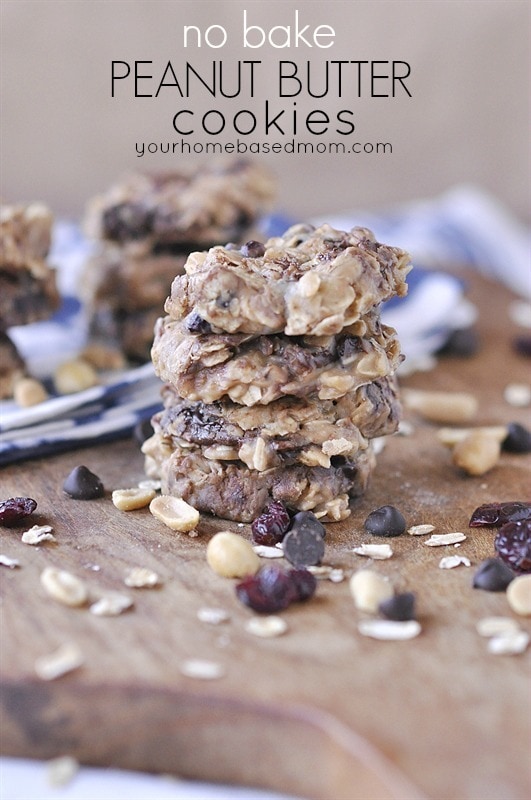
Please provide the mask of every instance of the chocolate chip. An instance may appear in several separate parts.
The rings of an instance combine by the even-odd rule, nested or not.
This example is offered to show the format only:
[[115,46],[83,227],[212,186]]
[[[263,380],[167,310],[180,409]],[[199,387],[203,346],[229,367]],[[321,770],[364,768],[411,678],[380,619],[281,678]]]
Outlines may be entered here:
[[410,592],[403,592],[395,595],[381,602],[378,607],[379,612],[388,619],[398,621],[406,621],[416,619],[415,611],[416,597],[414,593]]
[[479,588],[487,591],[498,592],[505,591],[510,582],[514,579],[515,575],[511,569],[499,559],[493,558],[488,558],[480,564],[473,577],[473,588]]
[[[284,554],[288,561],[296,567],[301,567],[319,564],[323,558],[325,547],[323,535],[317,526],[323,527],[315,517],[316,526],[310,520],[304,519],[296,523],[296,518],[294,518],[293,526],[289,532],[284,536],[283,543],[283,548]],[[311,514],[311,512],[301,512],[301,514]]]
[[63,491],[68,495],[74,499],[87,500],[98,498],[104,496],[104,487],[100,478],[89,470],[86,466],[81,465],[73,469],[64,482],[63,487]]
[[134,439],[137,443],[141,445],[149,438],[153,435],[154,431],[151,421],[151,418],[147,418],[139,421],[135,426],[133,430],[133,435]]
[[477,332],[474,328],[456,329],[450,334],[442,347],[437,351],[437,355],[441,356],[458,357],[468,358],[476,354],[480,348],[480,344]]
[[326,535],[326,530],[324,526],[317,518],[313,512],[309,511],[302,511],[294,514],[291,524],[291,529],[309,529],[319,534],[324,539]]
[[513,346],[515,351],[519,354],[526,357],[531,357],[531,334],[526,336],[520,336],[516,337],[513,341]]
[[508,433],[502,444],[502,450],[506,452],[519,453],[527,453],[531,451],[531,432],[519,423],[513,422],[507,426]]
[[241,248],[241,252],[244,257],[253,258],[262,257],[265,253],[265,247],[263,243],[254,240],[250,240],[244,244]]
[[185,319],[184,324],[186,328],[190,333],[203,334],[207,334],[213,332],[210,323],[202,318],[197,312],[193,311]]
[[406,528],[406,522],[400,511],[392,505],[386,505],[375,510],[369,514],[364,523],[365,530],[372,535],[388,537],[394,537],[403,534]]

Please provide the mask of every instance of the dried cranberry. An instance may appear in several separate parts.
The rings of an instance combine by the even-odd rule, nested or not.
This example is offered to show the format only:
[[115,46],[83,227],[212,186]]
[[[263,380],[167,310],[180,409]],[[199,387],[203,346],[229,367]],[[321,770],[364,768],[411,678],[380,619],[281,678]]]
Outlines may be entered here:
[[288,574],[292,581],[298,596],[298,601],[304,601],[310,598],[315,593],[317,586],[317,581],[314,575],[305,569],[290,569]]
[[494,544],[497,552],[501,559],[510,567],[517,572],[531,572],[531,518],[521,521],[509,522],[501,527],[496,536]]
[[480,344],[477,332],[474,328],[463,328],[452,331],[443,345],[437,352],[437,355],[449,357],[460,357],[467,358],[476,354],[480,348]]
[[272,565],[263,567],[254,575],[248,577],[236,585],[236,595],[241,602],[255,611],[261,613],[273,613],[284,610],[293,602],[299,599],[295,584],[291,576],[278,567]]
[[473,588],[479,588],[487,591],[498,592],[505,591],[510,582],[514,579],[515,575],[511,568],[498,558],[488,558],[480,564],[473,577]]
[[0,502],[0,524],[9,527],[14,525],[34,512],[37,506],[37,502],[33,499],[28,497],[14,497]]
[[378,607],[379,612],[388,619],[398,621],[406,621],[415,619],[415,609],[416,597],[414,593],[410,592],[404,592],[395,595],[381,602]]
[[262,257],[265,253],[265,247],[263,243],[254,240],[250,240],[244,244],[241,248],[241,252],[244,257],[253,258]]
[[281,501],[272,501],[256,519],[252,523],[251,528],[253,541],[261,545],[272,546],[281,541],[289,528],[291,523],[290,517],[284,505]]
[[515,501],[508,501],[510,502],[484,504],[475,509],[470,519],[469,527],[495,527],[503,525],[509,522],[521,521],[531,518],[531,503]]
[[388,537],[394,537],[403,534],[406,528],[406,522],[400,511],[392,505],[387,505],[379,508],[370,513],[366,519],[364,525],[366,531],[373,535]]
[[531,452],[531,432],[521,424],[512,421],[507,427],[507,435],[502,444],[502,450],[506,452],[519,453],[526,453]]

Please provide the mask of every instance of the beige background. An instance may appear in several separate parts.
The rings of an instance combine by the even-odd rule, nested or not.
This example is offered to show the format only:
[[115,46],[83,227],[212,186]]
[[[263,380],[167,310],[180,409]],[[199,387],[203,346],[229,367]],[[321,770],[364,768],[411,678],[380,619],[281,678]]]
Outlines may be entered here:
[[[327,59],[405,60],[411,64],[412,75],[408,82],[414,97],[378,98],[298,98],[298,111],[322,108],[333,114],[340,108],[353,109],[358,141],[388,141],[394,146],[392,156],[277,155],[262,159],[277,175],[280,191],[279,207],[301,218],[349,207],[383,208],[405,199],[428,197],[462,181],[473,182],[494,193],[522,218],[529,219],[529,3],[516,0],[398,0],[309,2],[286,0],[281,2],[169,0],[2,0],[2,84],[1,191],[4,201],[41,200],[48,202],[56,213],[78,217],[88,197],[103,189],[127,169],[170,169],[201,162],[205,157],[151,156],[139,160],[135,154],[135,142],[171,142],[179,138],[170,125],[174,112],[183,106],[202,112],[212,107],[234,112],[241,108],[260,109],[266,96],[280,108],[291,108],[291,100],[279,100],[276,79],[277,62],[282,59],[318,65]],[[199,93],[182,102],[176,93],[168,90],[158,98],[133,98],[131,82],[114,100],[110,95],[111,60],[153,60],[153,74],[160,75],[169,58],[177,68],[187,60],[198,70],[221,58],[227,67],[245,57],[262,60],[258,97],[221,101]],[[245,50],[241,46],[241,21],[244,7],[253,23],[265,26],[293,24],[294,9],[298,9],[304,23],[332,25],[336,32],[334,46],[328,50],[302,48]],[[222,49],[182,49],[182,29],[184,24],[203,26],[223,24],[230,40]]]

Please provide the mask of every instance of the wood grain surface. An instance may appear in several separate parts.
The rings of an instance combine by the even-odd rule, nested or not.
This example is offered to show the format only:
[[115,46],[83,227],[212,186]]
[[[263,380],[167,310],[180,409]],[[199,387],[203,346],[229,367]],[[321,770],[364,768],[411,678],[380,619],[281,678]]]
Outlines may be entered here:
[[[484,502],[530,498],[531,457],[506,454],[492,471],[479,478],[465,477],[451,464],[449,451],[435,439],[437,427],[407,413],[414,434],[392,437],[380,456],[371,488],[345,522],[328,525],[325,562],[352,572],[368,565],[391,579],[396,589],[416,591],[422,634],[412,641],[381,642],[361,637],[356,626],[365,615],[354,608],[347,582],[320,581],[316,596],[306,604],[292,605],[283,615],[289,627],[283,636],[270,640],[253,637],[243,626],[252,614],[234,596],[234,581],[216,576],[205,563],[205,544],[215,531],[232,528],[249,538],[250,529],[204,517],[197,538],[171,532],[144,510],[120,513],[109,500],[112,489],[134,486],[143,476],[143,461],[137,445],[129,440],[8,467],[0,472],[0,496],[31,495],[39,502],[31,522],[52,524],[58,542],[32,547],[21,542],[19,529],[1,529],[0,552],[20,560],[20,569],[0,568],[2,584],[1,713],[2,753],[46,759],[67,752],[87,764],[108,765],[267,787],[322,800],[421,800],[527,800],[531,790],[529,746],[531,740],[530,651],[518,656],[490,656],[474,625],[485,615],[512,615],[504,594],[471,589],[473,570],[482,559],[493,555],[493,530],[467,528],[472,509]],[[509,292],[482,279],[470,277],[470,297],[480,308],[481,353],[472,359],[442,358],[435,370],[403,379],[403,386],[473,391],[481,403],[477,423],[529,422],[529,409],[513,409],[502,396],[508,382],[529,382],[529,362],[512,352],[511,337],[517,332],[508,315]],[[436,525],[436,532],[463,531],[468,535],[460,548],[428,548],[422,538],[407,535],[391,540],[394,557],[372,564],[350,550],[368,539],[362,524],[369,511],[387,502],[401,508],[409,525],[427,522]],[[134,607],[117,618],[97,618],[85,608],[69,609],[46,596],[38,578],[46,565],[54,565],[82,577],[94,597],[106,590],[128,591],[134,598]],[[52,682],[37,678],[33,663],[65,642],[76,642],[85,656],[82,667]],[[62,494],[63,479],[77,464],[84,464],[102,477],[107,496],[95,501],[75,501]],[[209,682],[183,676],[179,667],[189,658],[214,660],[224,667],[225,676]],[[122,579],[132,566],[150,567],[161,575],[156,589],[126,589]],[[198,621],[197,610],[207,605],[226,609],[231,619],[217,627]],[[456,553],[470,557],[472,568],[438,569],[441,556]],[[523,628],[530,632],[530,618],[517,618]]]

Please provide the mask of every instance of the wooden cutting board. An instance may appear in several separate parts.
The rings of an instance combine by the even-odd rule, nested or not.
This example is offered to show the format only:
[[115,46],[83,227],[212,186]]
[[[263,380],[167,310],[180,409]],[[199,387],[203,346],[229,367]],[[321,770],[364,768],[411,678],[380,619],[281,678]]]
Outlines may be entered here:
[[[110,501],[111,489],[134,486],[143,476],[143,461],[135,442],[125,441],[4,468],[0,473],[0,496],[31,495],[39,502],[32,522],[52,524],[58,542],[32,547],[20,542],[20,531],[2,528],[0,552],[20,560],[20,569],[2,569],[1,728],[3,754],[46,759],[67,752],[85,763],[177,774],[207,780],[250,784],[327,800],[412,800],[423,797],[433,800],[525,800],[531,789],[529,747],[531,741],[530,650],[519,656],[492,656],[474,626],[486,615],[512,615],[504,595],[471,589],[474,566],[493,553],[493,531],[467,528],[471,511],[482,502],[530,498],[531,457],[505,454],[497,467],[481,478],[464,477],[451,465],[449,452],[435,438],[436,427],[407,414],[414,427],[413,435],[392,437],[381,454],[371,488],[345,522],[329,525],[325,561],[348,573],[371,564],[350,549],[367,540],[362,524],[369,511],[388,502],[401,508],[409,525],[428,522],[439,532],[462,531],[468,534],[460,549],[425,547],[422,538],[406,535],[391,541],[395,556],[371,566],[391,579],[396,589],[416,591],[422,634],[409,642],[381,642],[361,637],[356,627],[363,614],[354,608],[347,582],[320,581],[315,599],[283,612],[289,631],[275,640],[254,638],[243,626],[252,614],[235,599],[234,582],[213,574],[205,562],[205,544],[215,531],[231,528],[249,537],[249,529],[214,519],[202,518],[198,539],[170,532],[147,511],[119,512]],[[402,380],[409,387],[472,391],[481,402],[477,423],[529,422],[529,410],[512,408],[502,397],[507,383],[529,381],[529,362],[512,352],[511,339],[518,332],[507,314],[511,296],[503,288],[471,276],[470,297],[480,308],[481,353],[472,359],[442,359],[435,370]],[[82,576],[94,595],[107,590],[126,590],[134,595],[135,607],[117,618],[94,617],[86,608],[72,610],[46,597],[39,581],[40,572],[50,564]],[[82,667],[52,682],[37,678],[33,662],[65,642],[76,642],[85,656]],[[103,479],[107,492],[103,499],[83,502],[65,498],[61,486],[65,477],[77,464],[85,464]],[[184,676],[179,667],[189,658],[207,659],[223,665],[225,676],[207,682]],[[123,577],[134,566],[148,567],[161,575],[158,589],[125,589]],[[231,615],[229,621],[217,626],[198,621],[197,610],[205,606],[223,608]],[[457,552],[470,558],[472,568],[438,569],[440,557]],[[530,618],[517,619],[530,632]]]

